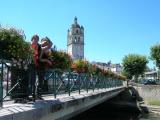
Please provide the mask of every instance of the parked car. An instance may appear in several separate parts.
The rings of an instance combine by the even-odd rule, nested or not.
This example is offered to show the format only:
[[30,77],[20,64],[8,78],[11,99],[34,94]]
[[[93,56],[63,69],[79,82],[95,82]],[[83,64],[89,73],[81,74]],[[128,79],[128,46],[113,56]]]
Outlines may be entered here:
[[156,81],[151,79],[147,80],[144,82],[144,85],[157,85]]
[[64,73],[62,76],[63,81],[66,86],[68,83],[69,82],[71,82],[68,84],[72,84],[72,85],[77,83],[77,78],[78,74],[76,73],[70,73],[72,77],[71,77],[69,81],[69,77],[69,73]]

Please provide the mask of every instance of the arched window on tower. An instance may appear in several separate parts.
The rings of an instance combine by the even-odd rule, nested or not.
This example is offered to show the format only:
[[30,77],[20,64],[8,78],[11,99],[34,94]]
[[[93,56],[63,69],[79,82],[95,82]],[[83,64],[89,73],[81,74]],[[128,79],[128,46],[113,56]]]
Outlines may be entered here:
[[77,28],[76,32],[78,35],[79,32]]
[[75,37],[74,41],[77,42],[77,38]]
[[80,42],[80,37],[78,37],[78,42]]

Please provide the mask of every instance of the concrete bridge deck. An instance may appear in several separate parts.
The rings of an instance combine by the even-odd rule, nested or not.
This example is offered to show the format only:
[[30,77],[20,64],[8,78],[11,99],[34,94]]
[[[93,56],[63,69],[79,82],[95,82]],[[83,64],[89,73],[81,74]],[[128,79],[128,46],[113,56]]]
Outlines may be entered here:
[[80,95],[78,92],[76,92],[71,94],[71,96],[68,96],[68,94],[62,94],[57,96],[55,99],[53,95],[48,95],[43,97],[44,100],[36,100],[36,102],[30,102],[26,104],[15,103],[12,101],[8,101],[4,102],[3,108],[0,109],[0,120],[56,120],[65,120],[70,118],[76,115],[101,103],[113,97],[114,97],[124,90],[126,88],[124,86],[118,87],[103,89],[95,90],[94,92],[91,90],[88,91],[88,94],[86,91],[82,91]]

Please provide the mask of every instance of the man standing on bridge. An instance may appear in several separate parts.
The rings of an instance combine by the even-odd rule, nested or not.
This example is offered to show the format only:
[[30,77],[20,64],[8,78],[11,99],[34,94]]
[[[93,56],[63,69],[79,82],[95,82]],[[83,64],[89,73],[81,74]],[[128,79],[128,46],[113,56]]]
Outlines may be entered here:
[[40,67],[39,63],[39,59],[41,51],[41,45],[37,42],[39,42],[39,36],[37,35],[33,35],[33,37],[31,39],[31,50],[32,48],[34,52],[33,56],[33,60],[30,66],[30,73],[29,86],[29,90],[32,95],[34,101],[35,101],[36,87],[35,82],[36,84],[36,74],[38,74],[39,68]]

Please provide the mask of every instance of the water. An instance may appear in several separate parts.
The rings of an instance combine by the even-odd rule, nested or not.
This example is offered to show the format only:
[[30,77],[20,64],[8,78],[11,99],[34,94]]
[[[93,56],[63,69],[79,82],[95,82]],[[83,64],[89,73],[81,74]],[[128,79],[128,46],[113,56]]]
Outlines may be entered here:
[[89,110],[84,112],[85,113],[79,114],[79,115],[75,117],[70,119],[71,120],[160,120],[160,115],[154,114],[143,114],[143,115],[138,112],[135,110],[131,108],[128,109],[128,108],[114,106],[107,103],[103,103],[103,104],[97,106],[92,109]]
[[149,115],[144,115],[139,119],[137,120],[160,120],[160,115],[152,114],[147,114]]

